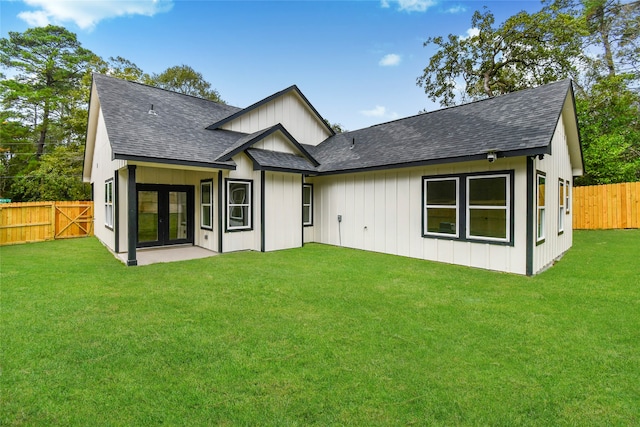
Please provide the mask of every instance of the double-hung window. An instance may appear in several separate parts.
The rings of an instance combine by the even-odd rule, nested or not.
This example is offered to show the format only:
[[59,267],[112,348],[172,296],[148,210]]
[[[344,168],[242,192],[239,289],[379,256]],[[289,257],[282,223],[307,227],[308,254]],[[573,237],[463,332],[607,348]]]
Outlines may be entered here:
[[451,178],[424,178],[424,235],[459,237],[459,194],[458,190],[459,184],[459,177]]
[[213,198],[212,194],[213,190],[213,184],[212,180],[207,180],[205,181],[201,181],[200,186],[200,207],[201,229],[213,230]]
[[227,230],[231,231],[240,230],[248,230],[252,229],[252,181],[242,180],[235,180],[227,179],[226,184],[227,216]]
[[545,193],[546,180],[546,176],[542,173],[538,171],[536,181],[537,179],[537,242],[542,242],[545,238],[546,208]]
[[313,226],[313,184],[303,184],[302,205],[302,210],[303,226]]
[[509,241],[510,237],[510,184],[509,175],[497,175],[467,176],[467,210],[466,235],[468,239],[476,239],[502,241]]
[[107,228],[114,229],[114,217],[113,194],[113,184],[114,180],[110,179],[105,182],[105,225]]
[[566,205],[565,182],[562,178],[561,180],[560,178],[558,187],[559,197],[558,221],[558,234],[561,234],[564,230],[564,221]]

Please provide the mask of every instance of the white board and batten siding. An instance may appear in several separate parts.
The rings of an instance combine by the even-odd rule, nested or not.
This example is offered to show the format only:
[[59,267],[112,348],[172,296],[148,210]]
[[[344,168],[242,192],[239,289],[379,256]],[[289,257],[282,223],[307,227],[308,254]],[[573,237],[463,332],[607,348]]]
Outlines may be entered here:
[[265,176],[265,251],[269,251],[301,247],[302,243],[302,183],[300,174],[272,172],[266,171]]
[[261,106],[238,117],[222,126],[223,129],[250,134],[275,125],[279,123],[283,125],[298,142],[314,146],[325,140],[330,135],[326,127],[294,91],[290,91],[276,98]]
[[252,181],[252,200],[251,204],[252,214],[252,230],[227,231],[226,220],[226,202],[223,198],[227,197],[226,188],[222,188],[223,202],[223,216],[222,220],[223,244],[223,252],[230,252],[246,250],[251,250],[260,251],[261,247],[261,218],[260,203],[262,195],[260,182],[261,178],[261,172],[253,170],[253,163],[243,152],[233,157],[233,160],[236,164],[236,169],[229,171],[222,171],[223,177],[223,186],[226,186],[226,179],[248,180]]
[[[349,174],[311,178],[306,181],[314,183],[314,216],[313,241],[322,243],[416,258],[521,274],[526,274],[526,158],[507,158],[489,164],[485,161]],[[423,176],[469,173],[483,173],[488,170],[501,171],[514,170],[514,199],[512,217],[514,221],[514,246],[422,237],[423,204],[422,197]],[[304,241],[312,241],[307,233]],[[342,222],[338,222],[337,215],[342,215]]]
[[[566,129],[571,126],[565,120],[572,120],[564,112],[560,120],[559,120],[552,139],[551,146],[552,154],[544,156],[541,160],[536,158],[534,165],[535,171],[543,172],[546,176],[546,187],[545,202],[546,206],[545,237],[544,242],[534,245],[533,264],[534,273],[538,272],[549,266],[572,246],[572,226],[573,211],[571,205],[568,213],[564,214],[564,231],[560,233],[559,228],[559,180],[567,181],[571,184],[569,190],[571,195],[573,190],[573,173],[567,140],[567,134]],[[567,187],[565,183],[565,192]],[[536,234],[534,230],[534,239]]]
[[[105,184],[107,181],[115,178],[115,171],[125,166],[127,162],[120,160],[112,160],[112,151],[108,136],[104,119],[101,109],[99,109],[95,124],[94,155],[92,158],[93,163],[91,166],[91,177],[90,181],[93,186],[95,206],[94,211],[94,234],[100,240],[109,248],[113,251],[115,247],[115,234],[114,230],[105,226],[106,221],[105,202]],[[121,185],[119,194],[115,194],[115,185],[113,194],[114,200],[119,197],[121,201],[124,193],[125,196],[127,191],[123,191]],[[121,224],[126,218],[123,213],[119,219]],[[120,213],[125,212],[126,214],[126,209],[120,209]]]
[[[302,183],[300,174],[265,171],[264,196],[265,217],[264,232],[264,251],[271,251],[298,247],[302,246]],[[252,180],[252,230],[240,231],[226,231],[226,225],[223,220],[223,252],[229,252],[244,250],[251,250],[260,251],[262,247],[261,200],[263,196],[261,192],[261,172],[253,170],[251,161],[242,153],[233,158],[237,165],[236,171],[223,171],[223,177],[229,179]],[[223,210],[223,215],[228,215]]]

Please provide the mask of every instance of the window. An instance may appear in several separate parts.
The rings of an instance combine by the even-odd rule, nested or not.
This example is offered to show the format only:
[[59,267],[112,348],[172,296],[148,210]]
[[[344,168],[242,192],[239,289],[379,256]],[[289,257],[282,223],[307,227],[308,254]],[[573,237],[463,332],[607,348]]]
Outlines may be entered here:
[[492,240],[505,241],[509,240],[510,199],[509,179],[508,175],[489,175],[487,176],[471,176],[467,178],[467,237],[471,239],[481,238],[485,240]]
[[545,213],[546,209],[545,200],[545,190],[546,176],[542,173],[539,172],[537,175],[537,242],[542,242],[545,238]]
[[566,199],[565,206],[566,214],[569,214],[570,210],[571,199],[570,190],[570,181],[567,180],[566,183],[565,193]]
[[205,229],[212,230],[213,226],[212,216],[213,212],[212,196],[213,184],[211,179],[206,181],[201,181],[200,186],[200,191],[201,197],[200,202],[200,206],[201,228]]
[[424,180],[424,225],[425,234],[434,235],[441,235],[458,237],[459,210],[458,187],[459,178],[433,178]]
[[232,180],[226,180],[227,204],[227,230],[248,230],[252,229],[252,208],[251,204],[252,198],[252,181]]
[[559,199],[558,222],[558,234],[561,234],[564,230],[565,205],[566,200],[565,187],[565,181],[561,179],[559,181]]
[[110,179],[105,182],[105,226],[108,228],[113,229],[114,225],[114,219],[113,196],[113,179]]
[[303,226],[313,226],[313,184],[303,184],[302,206],[302,210]]
[[453,175],[423,177],[423,237],[428,237],[468,241],[513,245],[513,191],[512,184],[514,177],[513,170],[487,173],[465,173]]

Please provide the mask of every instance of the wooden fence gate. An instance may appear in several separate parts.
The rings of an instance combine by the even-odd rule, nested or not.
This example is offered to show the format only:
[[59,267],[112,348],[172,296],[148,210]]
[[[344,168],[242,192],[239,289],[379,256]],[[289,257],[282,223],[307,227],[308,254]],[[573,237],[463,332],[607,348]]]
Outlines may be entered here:
[[93,235],[93,201],[74,201],[72,202],[35,202],[0,204],[0,246],[5,245],[89,236]]

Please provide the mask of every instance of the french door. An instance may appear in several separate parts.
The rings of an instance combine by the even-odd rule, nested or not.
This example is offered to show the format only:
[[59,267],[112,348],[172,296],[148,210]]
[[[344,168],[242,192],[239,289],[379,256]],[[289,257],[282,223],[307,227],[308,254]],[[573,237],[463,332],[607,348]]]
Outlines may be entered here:
[[182,186],[147,184],[137,184],[137,208],[138,212],[137,235],[137,247],[144,247],[159,246],[188,243],[194,243],[194,186]]

